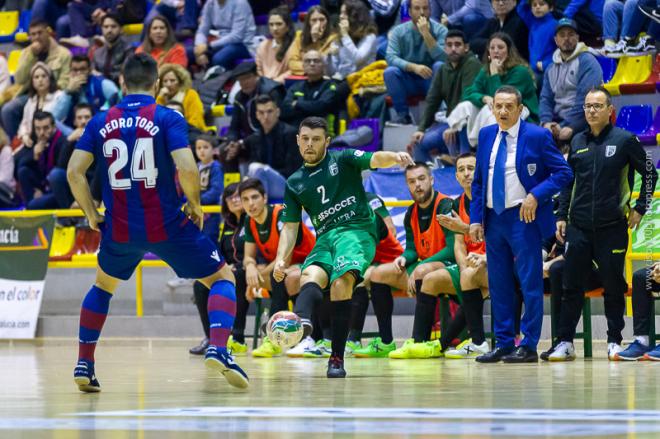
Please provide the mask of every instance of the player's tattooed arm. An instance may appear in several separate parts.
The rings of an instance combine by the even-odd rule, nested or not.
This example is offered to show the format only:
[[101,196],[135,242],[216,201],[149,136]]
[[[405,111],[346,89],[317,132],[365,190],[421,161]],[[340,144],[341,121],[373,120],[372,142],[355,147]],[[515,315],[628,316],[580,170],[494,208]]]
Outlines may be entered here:
[[298,233],[299,226],[299,222],[285,222],[280,234],[277,255],[275,259],[275,264],[273,272],[273,276],[277,282],[281,282],[285,276],[285,272],[296,242]]
[[414,162],[410,155],[406,152],[398,152],[378,151],[373,154],[371,158],[370,165],[371,168],[388,168],[393,166],[398,165],[404,168],[410,165],[414,164]]
[[198,168],[190,148],[181,148],[172,152],[171,155],[176,166],[178,173],[181,187],[186,197],[187,202],[183,209],[185,213],[200,229],[203,228],[203,212],[201,207],[200,194],[200,178]]
[[75,149],[72,154],[67,167],[67,179],[75,199],[87,218],[90,226],[94,230],[99,231],[99,224],[104,221],[104,217],[97,211],[86,176],[86,172],[93,162],[94,158],[93,154],[83,150]]

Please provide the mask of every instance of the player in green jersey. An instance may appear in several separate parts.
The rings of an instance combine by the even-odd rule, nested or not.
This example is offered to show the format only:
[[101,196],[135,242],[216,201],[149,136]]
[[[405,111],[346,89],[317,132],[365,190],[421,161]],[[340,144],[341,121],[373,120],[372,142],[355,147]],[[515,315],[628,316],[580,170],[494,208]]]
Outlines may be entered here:
[[369,153],[359,150],[327,151],[331,139],[327,135],[327,124],[322,118],[310,117],[301,122],[297,139],[304,165],[287,179],[284,199],[285,209],[281,220],[285,223],[281,233],[273,276],[278,282],[284,277],[287,261],[293,249],[298,231],[296,223],[301,222],[301,212],[303,208],[309,215],[317,233],[316,244],[302,266],[301,289],[294,310],[302,319],[306,334],[310,333],[312,328],[310,320],[313,308],[322,300],[322,290],[329,287],[332,304],[332,352],[328,365],[327,377],[332,378],[343,378],[346,374],[344,367],[344,351],[348,333],[353,288],[360,280],[373,259],[378,239],[374,214],[368,203],[362,183],[361,171],[368,169],[391,167],[397,165],[404,167],[414,162],[406,152],[383,152]]

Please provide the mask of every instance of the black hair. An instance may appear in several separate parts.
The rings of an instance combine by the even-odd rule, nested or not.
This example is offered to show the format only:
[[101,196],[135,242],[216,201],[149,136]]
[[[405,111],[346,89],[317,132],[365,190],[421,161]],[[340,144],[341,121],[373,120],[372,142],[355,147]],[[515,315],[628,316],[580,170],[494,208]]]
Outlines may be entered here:
[[132,54],[127,58],[122,67],[122,75],[127,89],[132,90],[146,90],[151,89],[158,80],[158,67],[156,61],[147,53]]
[[261,94],[256,97],[254,101],[256,106],[257,105],[262,104],[266,104],[271,102],[275,103],[276,106],[278,106],[276,101],[275,100],[271,95],[267,94]]
[[469,158],[475,158],[476,160],[476,154],[473,152],[467,152],[459,154],[456,158],[456,162],[454,163],[458,164],[458,161],[462,159]]
[[77,55],[74,55],[71,59],[71,63],[77,62],[83,62],[87,63],[88,67],[91,67],[91,62],[89,58],[85,55],[79,55],[81,54]]
[[239,184],[237,183],[231,183],[225,187],[221,199],[221,214],[223,218],[225,224],[227,224],[234,228],[242,224],[241,218],[236,218],[234,214],[230,210],[227,203],[227,199],[233,195],[237,191]]
[[103,18],[101,21],[101,27],[105,21],[105,20],[110,19],[112,20],[121,27],[122,24],[120,19],[119,16],[113,13],[107,13]]
[[86,103],[79,103],[74,106],[73,111],[74,115],[80,110],[84,109],[88,109],[92,114],[93,115],[94,113],[93,108],[90,104]]
[[278,62],[282,62],[291,44],[295,38],[296,30],[289,9],[286,5],[281,5],[269,11],[268,18],[275,15],[280,17],[284,22],[288,28],[287,34],[284,36],[283,41],[276,54],[276,59]]
[[33,120],[33,122],[39,120],[39,121],[49,119],[54,126],[55,124],[55,119],[52,113],[46,111],[38,110],[34,113]]
[[326,134],[328,130],[328,126],[326,121],[324,118],[313,116],[305,118],[300,124],[298,128],[307,127],[312,129],[316,129],[320,128],[323,129]]
[[464,43],[469,43],[466,39],[465,33],[462,30],[458,29],[453,29],[449,30],[445,37],[445,40],[449,38],[461,38]]
[[238,187],[238,191],[241,196],[244,191],[252,189],[258,191],[262,196],[266,196],[266,192],[262,182],[255,178],[247,178],[240,183]]
[[213,148],[217,147],[219,144],[219,139],[215,135],[205,132],[197,137],[194,141],[195,146],[197,141],[202,140],[208,142],[212,147]]

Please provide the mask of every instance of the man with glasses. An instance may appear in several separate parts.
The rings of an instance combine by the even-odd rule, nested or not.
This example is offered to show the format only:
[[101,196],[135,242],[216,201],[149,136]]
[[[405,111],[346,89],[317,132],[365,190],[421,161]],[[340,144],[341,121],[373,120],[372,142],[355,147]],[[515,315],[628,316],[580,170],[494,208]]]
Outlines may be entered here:
[[[560,316],[558,344],[548,359],[552,361],[564,361],[576,359],[573,341],[582,309],[585,281],[591,269],[592,259],[596,264],[604,289],[604,303],[607,322],[608,356],[609,360],[616,360],[621,352],[622,332],[624,327],[625,293],[628,287],[624,274],[625,257],[628,244],[628,230],[637,228],[651,203],[658,176],[650,156],[646,154],[637,137],[631,133],[611,125],[610,118],[614,110],[609,92],[602,87],[595,87],[585,96],[584,109],[589,128],[573,137],[567,161],[575,174],[574,183],[564,190],[560,198],[556,235],[558,240],[566,243],[563,283],[564,290]],[[629,208],[635,170],[643,177],[640,192],[634,207]]]
[[333,137],[338,119],[337,115],[341,108],[341,98],[335,81],[330,79],[324,79],[325,65],[324,56],[317,50],[308,50],[303,56],[303,70],[307,79],[294,84],[288,90],[282,106],[281,116],[283,120],[297,127],[304,118],[314,116],[325,118],[329,129],[328,136]]
[[590,89],[603,83],[602,69],[593,54],[589,51],[589,47],[579,41],[576,21],[563,17],[557,24],[554,40],[558,48],[554,51],[552,64],[546,70],[540,95],[539,114],[542,126],[550,130],[557,144],[569,144],[573,135],[586,129],[587,125],[583,108],[584,98]]

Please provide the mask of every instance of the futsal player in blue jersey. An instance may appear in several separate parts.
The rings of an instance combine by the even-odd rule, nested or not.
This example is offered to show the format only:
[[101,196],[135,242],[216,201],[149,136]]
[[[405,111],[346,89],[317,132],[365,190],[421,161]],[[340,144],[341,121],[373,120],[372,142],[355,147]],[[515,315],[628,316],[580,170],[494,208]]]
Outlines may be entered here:
[[[110,300],[120,281],[129,279],[146,252],[154,253],[171,266],[179,277],[197,279],[210,289],[208,308],[210,324],[210,343],[206,353],[206,367],[222,374],[232,386],[247,388],[249,381],[245,372],[235,363],[226,346],[233,325],[236,307],[235,280],[231,270],[218,253],[216,245],[200,231],[203,224],[203,214],[200,201],[200,182],[198,169],[189,145],[187,123],[180,113],[156,104],[154,98],[158,76],[157,64],[148,54],[138,54],[127,59],[122,70],[122,87],[125,98],[118,105],[96,115],[89,123],[70,159],[67,173],[72,192],[87,217],[91,228],[101,232],[102,236],[98,259],[96,281],[83,300],[80,317],[78,363],[74,371],[74,380],[82,392],[97,392],[101,389],[94,370],[94,351],[109,309]],[[102,197],[106,209],[104,217],[98,213],[94,205],[85,173],[95,159],[102,176]],[[178,170],[179,183],[187,199],[184,210],[175,186],[175,174]]]

